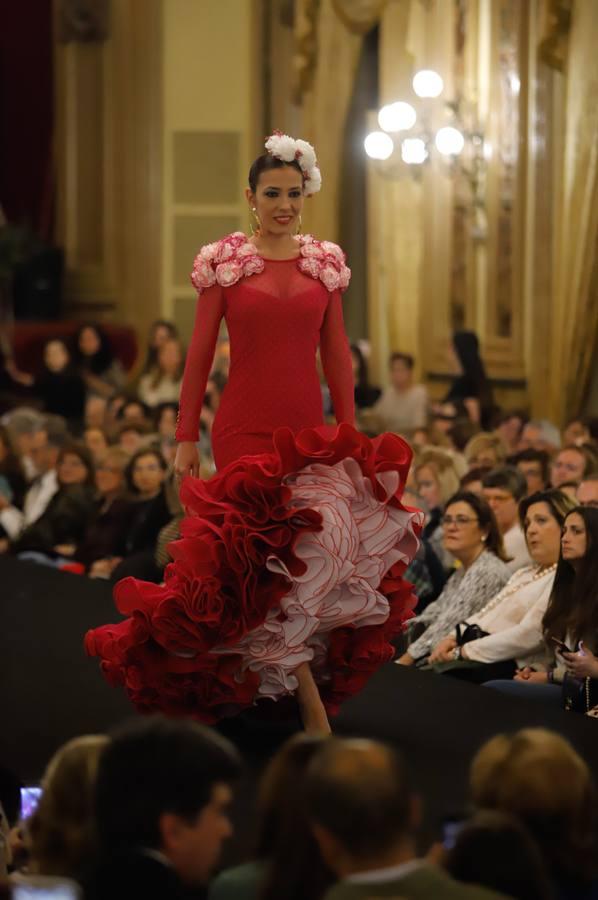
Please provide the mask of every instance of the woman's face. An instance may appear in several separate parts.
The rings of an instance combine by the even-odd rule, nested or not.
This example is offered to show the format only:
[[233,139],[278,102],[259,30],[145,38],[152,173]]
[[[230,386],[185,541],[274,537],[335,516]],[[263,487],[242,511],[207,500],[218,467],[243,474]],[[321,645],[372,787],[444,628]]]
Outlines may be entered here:
[[81,332],[79,339],[79,348],[82,354],[86,356],[94,356],[99,350],[101,345],[99,336],[96,330],[90,327],[86,327]]
[[151,340],[151,345],[155,348],[159,348],[172,337],[171,331],[166,325],[160,324],[155,326]]
[[459,501],[447,507],[443,519],[444,545],[449,552],[459,559],[469,557],[477,550],[481,552],[484,545],[483,537],[485,533],[480,526],[476,511],[467,502]]
[[138,422],[144,420],[144,409],[140,403],[135,400],[124,405],[122,412],[123,412],[123,421],[131,421]]
[[579,513],[572,513],[566,519],[563,528],[561,540],[562,558],[571,562],[574,562],[583,558],[587,551],[587,534],[584,520]]
[[495,448],[491,446],[486,446],[479,449],[474,457],[469,460],[469,464],[470,468],[482,468],[480,467],[495,468],[498,464],[498,460]]
[[155,454],[150,453],[140,456],[135,462],[132,475],[134,484],[141,495],[151,496],[157,493],[165,477],[165,472]]
[[83,484],[87,480],[88,474],[88,470],[82,459],[76,453],[65,453],[57,468],[58,481],[62,485],[70,485]]
[[108,446],[108,442],[104,433],[101,429],[95,428],[88,428],[84,434],[84,441],[85,445],[92,454],[95,459],[99,459],[105,452]]
[[573,421],[566,427],[563,433],[563,443],[566,445],[573,445],[590,439],[590,433],[586,426],[580,421]]
[[299,220],[304,202],[302,174],[293,166],[286,166],[263,172],[259,178],[255,194],[250,191],[246,192],[251,208],[255,207],[260,223],[261,236],[270,236],[293,235],[298,230]]
[[176,429],[177,419],[175,410],[167,407],[162,410],[158,424],[158,431],[161,437],[168,437],[166,438],[174,437]]
[[104,460],[97,465],[95,475],[95,481],[97,489],[102,496],[107,496],[111,494],[117,493],[124,488],[124,474],[122,466],[108,455]]
[[582,452],[571,448],[567,448],[560,451],[553,463],[551,469],[551,483],[553,487],[557,488],[562,484],[568,481],[580,481],[583,477],[585,466],[585,458]]
[[162,370],[168,373],[175,374],[179,369],[182,362],[182,353],[179,341],[170,339],[165,342],[159,349],[158,354],[159,365]]
[[525,534],[530,555],[536,564],[543,566],[549,566],[555,564],[559,558],[561,535],[561,527],[558,521],[554,517],[550,506],[544,502],[533,504],[528,508],[524,524]]
[[69,354],[65,344],[61,341],[56,340],[48,342],[44,351],[44,361],[48,369],[54,373],[58,373],[67,367],[69,362]]
[[427,505],[429,510],[433,510],[442,506],[442,501],[439,484],[434,469],[430,466],[424,465],[417,470],[416,479],[417,492],[423,498]]

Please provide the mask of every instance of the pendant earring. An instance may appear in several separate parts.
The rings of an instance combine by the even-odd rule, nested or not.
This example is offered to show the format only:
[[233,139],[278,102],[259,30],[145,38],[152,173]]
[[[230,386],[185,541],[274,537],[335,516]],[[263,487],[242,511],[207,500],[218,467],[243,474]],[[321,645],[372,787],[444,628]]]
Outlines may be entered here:
[[300,235],[302,232],[302,218],[300,214],[299,216],[298,225],[296,230],[295,235]]
[[250,227],[252,236],[259,236],[261,233],[261,223],[259,217],[257,213],[256,207],[252,207],[251,210],[256,224],[250,222]]

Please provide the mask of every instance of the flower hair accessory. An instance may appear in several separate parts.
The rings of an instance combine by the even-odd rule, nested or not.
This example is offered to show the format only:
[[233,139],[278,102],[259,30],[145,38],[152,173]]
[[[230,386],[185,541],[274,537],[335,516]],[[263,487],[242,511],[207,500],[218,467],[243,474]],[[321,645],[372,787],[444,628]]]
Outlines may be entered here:
[[265,142],[265,148],[271,155],[285,162],[289,163],[296,161],[302,170],[304,193],[308,196],[315,194],[321,189],[322,180],[320,170],[317,165],[317,161],[315,151],[312,145],[301,139],[295,139],[276,130]]

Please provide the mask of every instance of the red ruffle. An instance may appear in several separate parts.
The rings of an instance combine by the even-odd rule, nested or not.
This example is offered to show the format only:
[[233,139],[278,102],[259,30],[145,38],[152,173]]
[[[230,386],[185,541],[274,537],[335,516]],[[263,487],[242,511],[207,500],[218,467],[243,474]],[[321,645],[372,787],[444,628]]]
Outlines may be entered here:
[[[181,525],[181,539],[169,545],[174,562],[167,567],[163,586],[126,578],[117,585],[114,593],[117,609],[127,617],[124,621],[88,632],[84,644],[89,655],[100,657],[102,671],[111,685],[123,686],[132,703],[142,712],[158,710],[170,715],[187,715],[210,724],[255,703],[260,674],[243,670],[240,656],[209,653],[215,647],[231,646],[265,621],[268,611],[279,606],[290,585],[285,577],[266,568],[266,559],[273,555],[281,559],[291,573],[302,574],[304,565],[293,552],[300,533],[321,530],[321,517],[315,510],[289,508],[290,491],[283,482],[284,477],[314,463],[333,465],[347,458],[355,459],[372,484],[376,497],[398,507],[411,460],[411,450],[401,438],[390,434],[371,440],[347,424],[334,428],[305,429],[295,436],[288,428],[274,432],[274,453],[238,459],[207,481],[186,478],[180,493],[188,515]],[[390,616],[383,625],[336,629],[330,633],[325,679],[321,686],[323,699],[331,715],[384,663],[393,657],[392,638],[400,633],[416,602],[409,585],[401,579],[406,563],[396,563],[379,586],[390,602]],[[375,475],[390,470],[399,472],[401,486],[390,499]]]

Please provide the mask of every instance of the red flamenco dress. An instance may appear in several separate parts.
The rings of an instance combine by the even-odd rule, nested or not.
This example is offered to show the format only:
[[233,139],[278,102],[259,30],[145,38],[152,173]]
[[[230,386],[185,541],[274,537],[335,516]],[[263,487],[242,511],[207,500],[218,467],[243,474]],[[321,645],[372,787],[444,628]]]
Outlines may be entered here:
[[[415,600],[402,575],[418,548],[419,512],[402,507],[401,498],[411,459],[410,447],[397,435],[387,434],[371,440],[354,429],[352,362],[343,323],[341,296],[351,277],[340,247],[305,236],[298,239],[298,257],[286,260],[264,260],[242,233],[235,233],[199,251],[191,278],[199,293],[197,315],[181,393],[178,441],[196,441],[202,401],[222,318],[226,321],[231,344],[231,368],[211,435],[218,473],[206,481],[188,477],[180,490],[187,515],[181,526],[181,538],[170,545],[171,558],[161,586],[126,578],[115,587],[115,602],[125,620],[87,633],[86,652],[100,658],[103,673],[111,684],[122,686],[138,710],[188,716],[210,724],[266,698],[279,700],[298,688],[294,670],[308,661],[330,715],[394,654],[390,642],[410,616]],[[324,427],[316,354],[318,345],[339,426]]]

